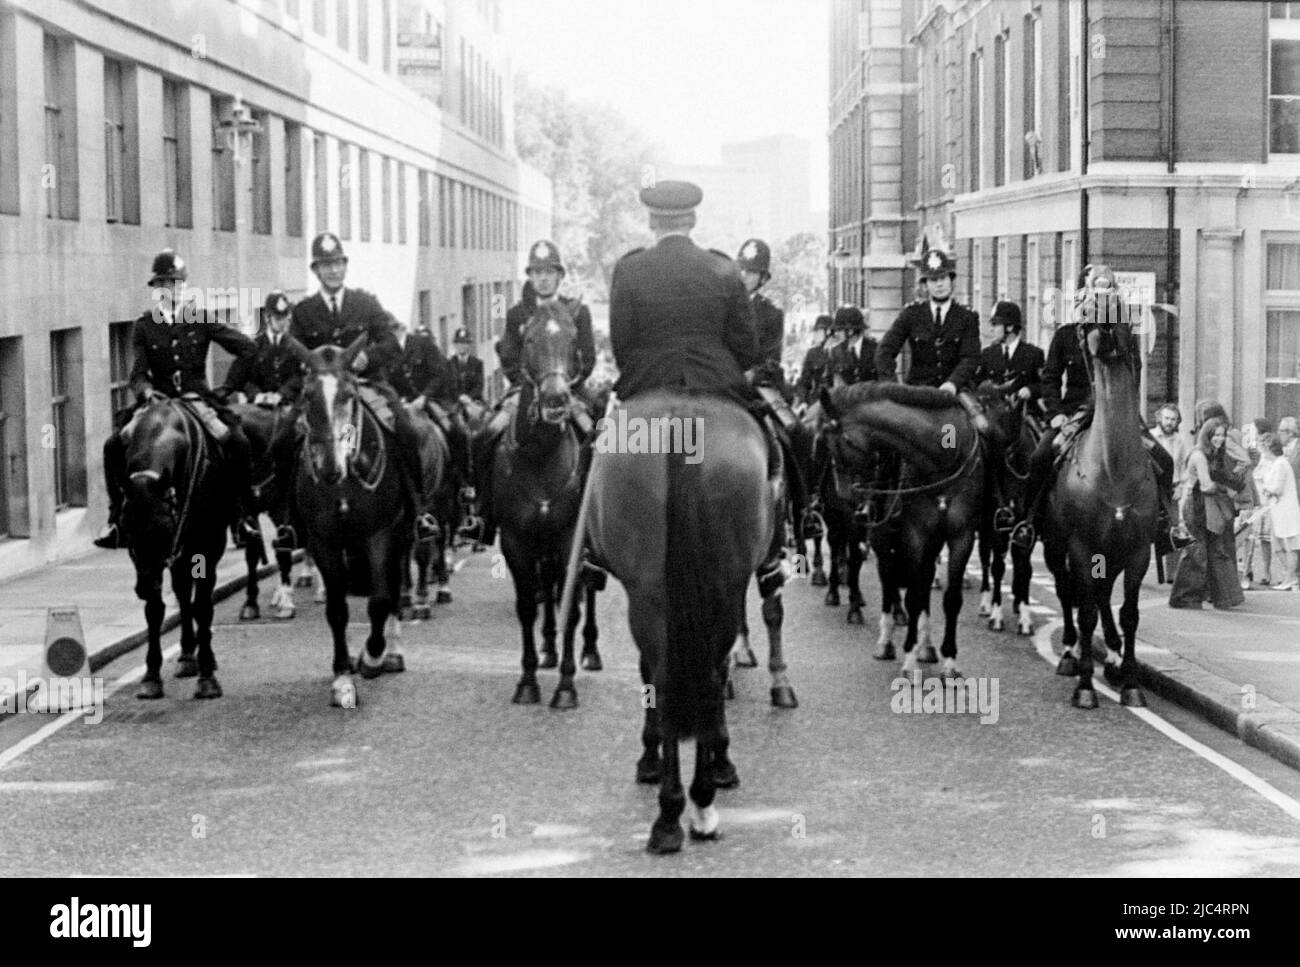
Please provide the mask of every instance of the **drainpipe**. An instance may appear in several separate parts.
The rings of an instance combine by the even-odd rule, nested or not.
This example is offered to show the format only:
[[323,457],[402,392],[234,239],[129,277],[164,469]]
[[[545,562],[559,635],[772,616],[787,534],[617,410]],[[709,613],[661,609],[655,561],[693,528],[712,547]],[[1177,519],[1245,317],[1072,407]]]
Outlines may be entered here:
[[[1175,41],[1177,0],[1168,0],[1166,31],[1168,50],[1167,72],[1168,84],[1168,95],[1166,99],[1167,149],[1167,172],[1172,176],[1175,171],[1176,149],[1176,54]],[[1167,214],[1166,237],[1166,280],[1164,288],[1164,303],[1173,306],[1177,305],[1178,284],[1175,278],[1175,250],[1176,242],[1175,219],[1175,200],[1176,190],[1172,182],[1166,187]],[[1166,312],[1165,327],[1166,353],[1166,375],[1165,400],[1175,400],[1177,393],[1177,383],[1175,377],[1175,359],[1170,353],[1175,324],[1174,317]]]
[[[1081,148],[1081,179],[1086,179],[1090,151],[1089,130],[1089,85],[1091,46],[1090,41],[1088,0],[1082,0],[1081,57],[1081,76],[1080,80],[1081,98],[1080,138]],[[1090,262],[1089,239],[1089,197],[1087,188],[1081,185],[1080,206],[1080,266],[1086,265]],[[1074,280],[1069,284],[1074,285]]]

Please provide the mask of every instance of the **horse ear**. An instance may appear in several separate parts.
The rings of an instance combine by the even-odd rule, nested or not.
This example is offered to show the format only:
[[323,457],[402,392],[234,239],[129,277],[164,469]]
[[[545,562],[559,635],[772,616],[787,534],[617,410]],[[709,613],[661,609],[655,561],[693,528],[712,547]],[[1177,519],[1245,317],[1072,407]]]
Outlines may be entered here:
[[302,364],[314,369],[316,368],[313,363],[314,358],[311,353],[296,337],[290,336],[286,336],[284,343],[285,350]]
[[829,389],[823,385],[819,392],[819,400],[821,404],[823,412],[828,419],[834,421],[839,420],[841,415],[838,409],[833,403]]
[[368,341],[368,333],[363,332],[344,350],[340,358],[340,364],[343,369],[348,369],[354,359],[365,347]]

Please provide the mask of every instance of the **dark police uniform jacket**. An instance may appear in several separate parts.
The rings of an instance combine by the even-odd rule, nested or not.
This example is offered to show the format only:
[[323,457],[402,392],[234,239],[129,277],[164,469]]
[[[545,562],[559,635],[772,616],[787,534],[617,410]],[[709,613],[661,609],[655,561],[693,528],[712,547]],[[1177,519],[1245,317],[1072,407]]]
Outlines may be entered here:
[[828,376],[833,380],[834,375],[839,375],[847,386],[860,382],[873,381],[879,377],[875,362],[878,352],[878,346],[874,339],[864,334],[856,359],[847,340],[837,345],[830,352]]
[[[532,317],[536,305],[532,298],[525,298],[508,310],[503,334],[497,348],[503,374],[514,384],[519,384],[522,365],[522,329]],[[594,337],[590,312],[578,299],[560,296],[559,300],[568,310],[574,321],[577,331],[575,350],[578,356],[578,366],[579,378],[574,386],[580,386],[590,375],[594,367],[595,359]]]
[[[1082,348],[1079,343],[1078,323],[1067,323],[1056,330],[1049,347],[1043,372],[1043,401],[1049,421],[1058,414],[1070,416],[1090,401],[1091,387]],[[1140,377],[1141,367],[1140,352],[1132,353],[1135,378]],[[1131,331],[1128,323],[1113,323],[1119,326]],[[1136,345],[1136,339],[1131,344]]]
[[450,373],[447,361],[431,336],[422,332],[412,332],[407,334],[404,348],[398,343],[398,352],[388,369],[389,381],[402,399],[408,401],[420,396],[441,402],[456,398],[454,381]]
[[294,402],[302,388],[301,364],[286,348],[287,332],[280,337],[278,344],[273,344],[271,332],[263,332],[254,339],[255,353],[232,364],[225,383],[226,389],[242,391],[251,398],[260,392],[279,392],[283,402]]
[[796,384],[796,397],[805,402],[811,402],[817,395],[821,387],[830,385],[831,375],[828,369],[830,355],[824,346],[811,346],[805,355],[799,378]]
[[294,304],[289,332],[310,350],[331,344],[345,348],[364,332],[370,335],[365,348],[367,364],[363,377],[373,380],[386,380],[388,368],[397,355],[397,344],[385,318],[385,312],[376,297],[364,290],[345,287],[339,317],[335,319],[321,291]]
[[753,310],[737,268],[727,255],[698,248],[687,235],[667,235],[651,248],[630,252],[615,265],[611,282],[610,307],[611,344],[620,374],[614,390],[624,400],[650,389],[668,388],[717,393],[745,404],[754,397],[743,373],[761,361]]
[[452,355],[448,363],[450,374],[455,383],[456,395],[467,395],[470,399],[482,402],[485,382],[483,361],[476,356],[468,355],[463,363],[458,355]]
[[1008,391],[1008,395],[1017,394],[1021,388],[1029,388],[1031,401],[1039,399],[1043,392],[1042,373],[1045,363],[1045,357],[1042,350],[1021,338],[1009,361],[1000,342],[992,344],[983,350],[974,380],[976,384],[986,380],[1000,384],[1015,379]]
[[911,344],[911,365],[905,382],[911,385],[939,386],[946,381],[952,382],[959,391],[968,387],[979,364],[981,346],[978,314],[950,298],[944,311],[942,330],[936,331],[931,300],[917,301],[905,307],[882,339],[877,354],[876,369],[888,379],[895,371],[895,360],[905,343]]
[[197,393],[212,402],[217,402],[206,379],[206,363],[209,346],[213,343],[220,345],[239,361],[255,355],[256,346],[252,340],[238,331],[219,322],[213,314],[202,310],[192,322],[187,310],[179,312],[180,321],[169,323],[155,320],[153,311],[142,314],[133,325],[133,363],[129,383],[138,400],[151,388],[173,398],[186,393]]
[[784,344],[784,312],[759,292],[750,297],[762,361],[776,371],[780,369]]

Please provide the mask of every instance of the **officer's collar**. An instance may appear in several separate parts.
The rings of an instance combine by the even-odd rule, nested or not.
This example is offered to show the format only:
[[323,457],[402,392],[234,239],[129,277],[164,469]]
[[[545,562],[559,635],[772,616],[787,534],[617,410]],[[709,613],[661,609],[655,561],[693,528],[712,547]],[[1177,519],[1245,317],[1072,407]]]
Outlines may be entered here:
[[950,296],[943,300],[937,300],[934,296],[930,296],[929,301],[932,306],[937,306],[945,309],[953,302],[951,294]]
[[337,300],[339,306],[341,307],[344,300],[344,294],[347,286],[343,285],[332,293],[329,292],[322,286],[320,290],[320,294],[327,307],[331,300]]

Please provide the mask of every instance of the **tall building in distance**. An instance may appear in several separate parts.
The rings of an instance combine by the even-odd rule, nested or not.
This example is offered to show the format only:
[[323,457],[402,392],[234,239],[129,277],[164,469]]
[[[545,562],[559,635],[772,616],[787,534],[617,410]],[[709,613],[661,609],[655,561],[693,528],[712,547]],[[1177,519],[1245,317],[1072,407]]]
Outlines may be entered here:
[[[897,301],[910,297],[914,274],[905,272],[900,293],[879,292],[852,239],[856,227],[870,257],[890,219],[902,218],[902,252],[923,233],[948,240],[960,262],[959,291],[985,319],[997,298],[1013,298],[1026,308],[1027,336],[1045,346],[1060,315],[1050,312],[1056,291],[1073,292],[1082,265],[1107,262],[1147,302],[1174,308],[1143,315],[1146,356],[1143,377],[1147,416],[1161,400],[1172,399],[1187,413],[1197,398],[1216,397],[1238,421],[1300,414],[1300,96],[1300,3],[1241,3],[1180,0],[833,0],[830,249],[843,252],[833,276],[840,292],[868,303],[875,329]],[[857,140],[852,132],[854,91],[863,91],[870,105]],[[877,168],[895,131],[901,133],[901,167]]]
[[[551,233],[550,180],[518,160],[513,143],[512,70],[506,57],[500,0],[195,0],[183,3],[141,3],[134,0],[33,0],[0,5],[0,577],[85,551],[105,512],[101,452],[115,410],[130,405],[131,321],[150,306],[145,283],[153,254],[168,246],[182,254],[207,307],[251,332],[260,294],[280,285],[295,299],[316,289],[307,251],[317,231],[336,231],[350,259],[348,283],[374,291],[386,308],[448,345],[457,327],[468,327],[491,375],[506,305],[514,300],[528,241]],[[227,362],[218,359],[211,374],[219,382]]]

